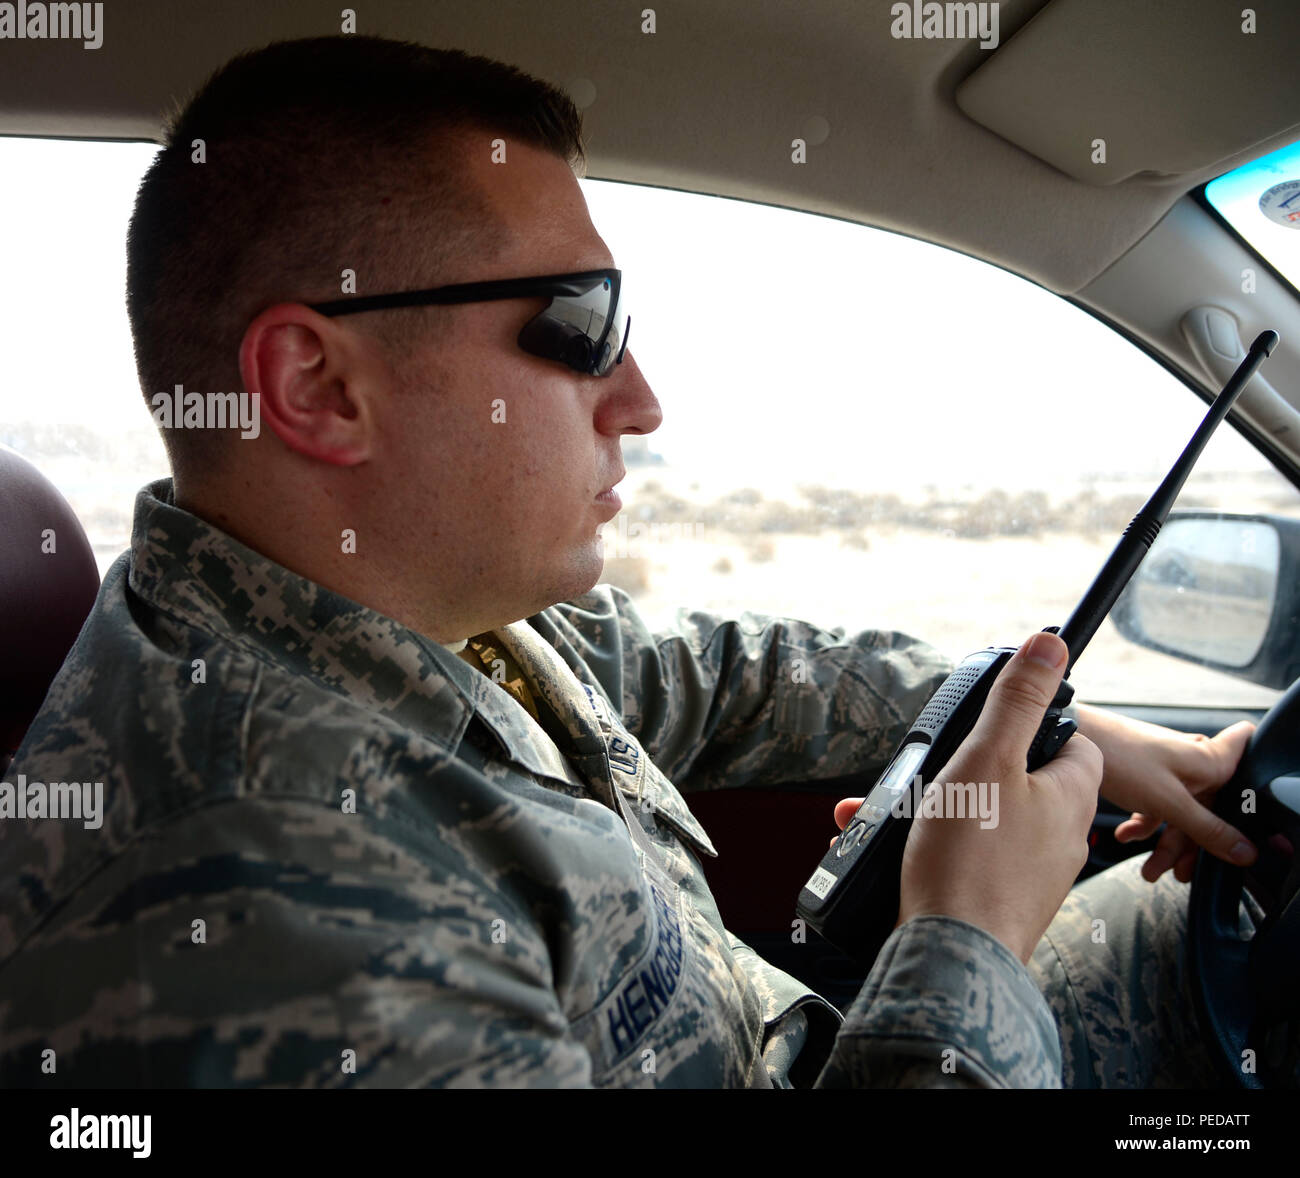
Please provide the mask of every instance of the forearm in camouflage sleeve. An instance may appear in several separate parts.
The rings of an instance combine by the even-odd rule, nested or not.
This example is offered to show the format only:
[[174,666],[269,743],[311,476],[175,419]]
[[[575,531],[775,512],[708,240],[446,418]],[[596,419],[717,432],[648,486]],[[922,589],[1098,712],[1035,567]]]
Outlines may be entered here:
[[625,593],[602,585],[578,602],[561,608],[573,628],[565,633],[589,666],[593,667],[630,728],[658,766],[683,791],[834,778],[881,769],[907,728],[952,666],[939,651],[903,633],[868,630],[849,637],[798,621],[749,615],[732,622],[703,612],[679,613],[677,631],[653,635]]
[[985,931],[955,918],[935,915],[915,917],[893,932],[849,1011],[816,1087],[1060,1088],[1061,1058],[1057,1027],[1043,997],[1023,964],[1001,943]]

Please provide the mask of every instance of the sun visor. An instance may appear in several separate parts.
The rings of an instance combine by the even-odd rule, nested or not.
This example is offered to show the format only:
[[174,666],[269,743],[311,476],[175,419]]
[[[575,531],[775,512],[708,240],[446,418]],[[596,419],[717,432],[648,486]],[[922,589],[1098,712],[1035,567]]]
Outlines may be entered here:
[[1262,0],[1251,7],[1233,0],[1053,0],[957,87],[956,103],[969,118],[1077,180],[1104,187],[1141,174],[1157,178],[1200,172],[1300,123],[1300,5],[1293,0]]

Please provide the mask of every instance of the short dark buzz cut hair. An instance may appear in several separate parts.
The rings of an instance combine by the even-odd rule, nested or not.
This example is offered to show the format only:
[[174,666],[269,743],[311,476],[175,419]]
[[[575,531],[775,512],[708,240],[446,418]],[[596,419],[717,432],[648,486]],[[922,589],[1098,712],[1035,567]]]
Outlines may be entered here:
[[[509,227],[496,223],[489,200],[465,172],[467,137],[484,132],[483,151],[495,136],[552,152],[582,177],[586,165],[580,114],[564,92],[507,64],[462,52],[367,36],[342,35],[275,43],[236,57],[216,72],[186,106],[168,120],[164,145],[141,182],[127,237],[127,304],[141,389],[146,401],[179,385],[199,393],[241,391],[237,352],[248,322],[278,301],[313,302],[339,297],[343,268],[355,270],[358,295],[436,286],[467,256],[491,260],[508,240]],[[164,430],[173,470],[222,461],[206,430]],[[360,318],[400,358],[405,339],[428,327],[429,308]]]

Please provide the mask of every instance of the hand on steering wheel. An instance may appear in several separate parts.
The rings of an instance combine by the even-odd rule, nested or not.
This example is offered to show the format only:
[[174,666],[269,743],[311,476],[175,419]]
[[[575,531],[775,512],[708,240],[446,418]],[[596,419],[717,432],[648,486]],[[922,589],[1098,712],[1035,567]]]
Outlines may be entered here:
[[1132,814],[1115,829],[1116,840],[1121,843],[1147,839],[1165,822],[1168,827],[1142,868],[1142,876],[1152,883],[1171,868],[1179,882],[1190,882],[1199,847],[1225,861],[1244,866],[1254,862],[1257,852],[1246,835],[1210,808],[1220,787],[1231,778],[1255,729],[1247,720],[1232,725],[1211,738],[1198,734],[1188,734],[1079,704],[1079,730],[1097,744],[1104,756],[1101,796]]
[[[1215,807],[1218,817],[1241,823],[1261,851],[1251,868],[1236,867],[1202,853],[1194,869],[1188,914],[1188,974],[1202,1028],[1226,1080],[1242,1088],[1295,1087],[1300,1080],[1300,980],[1300,864],[1294,850],[1300,843],[1300,684],[1298,680],[1267,714],[1251,737],[1231,780],[1219,793]],[[1251,939],[1243,939],[1239,918],[1244,886],[1262,914]]]

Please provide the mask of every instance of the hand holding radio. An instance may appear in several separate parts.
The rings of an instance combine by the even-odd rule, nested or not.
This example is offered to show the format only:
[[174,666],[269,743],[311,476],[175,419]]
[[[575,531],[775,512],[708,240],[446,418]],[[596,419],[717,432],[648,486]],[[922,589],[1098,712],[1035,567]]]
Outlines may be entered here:
[[[1095,813],[1102,768],[1101,752],[1088,739],[1076,734],[1050,762],[1033,772],[1026,771],[1026,754],[1066,668],[1067,650],[1062,639],[1046,633],[1033,636],[1006,664],[993,685],[975,727],[935,777],[932,789],[955,783],[987,783],[993,803],[990,820],[983,811],[952,814],[938,799],[914,817],[903,854],[898,923],[925,914],[949,915],[986,930],[1026,962],[1087,859],[1087,837]],[[1040,658],[1059,660],[1054,667]]]

